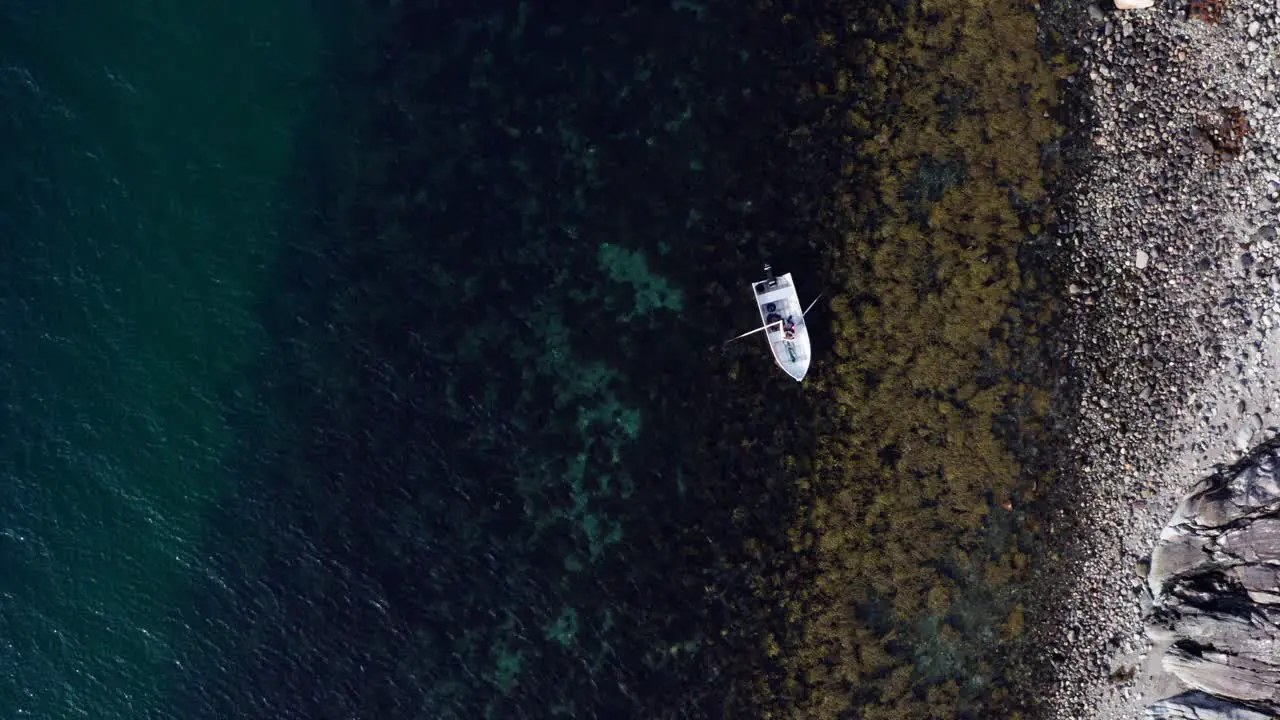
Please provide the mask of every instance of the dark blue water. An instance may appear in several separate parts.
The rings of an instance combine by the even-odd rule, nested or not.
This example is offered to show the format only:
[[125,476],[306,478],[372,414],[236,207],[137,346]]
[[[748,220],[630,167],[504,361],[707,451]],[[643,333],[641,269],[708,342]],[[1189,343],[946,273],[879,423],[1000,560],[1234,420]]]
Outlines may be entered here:
[[[724,357],[708,349],[753,321],[734,300],[765,256],[802,270],[816,262],[792,230],[784,141],[771,82],[787,37],[758,37],[749,12],[730,3],[621,4],[607,11],[551,10],[537,3],[116,2],[0,0],[0,240],[6,253],[0,276],[0,717],[251,717],[648,717],[737,713],[748,706],[759,634],[750,613],[755,572],[742,540],[782,532],[786,506],[781,457],[752,455],[752,434],[793,432],[789,420],[752,429],[760,403],[724,386]],[[747,389],[769,389],[769,412],[786,416],[802,397],[762,360]]]

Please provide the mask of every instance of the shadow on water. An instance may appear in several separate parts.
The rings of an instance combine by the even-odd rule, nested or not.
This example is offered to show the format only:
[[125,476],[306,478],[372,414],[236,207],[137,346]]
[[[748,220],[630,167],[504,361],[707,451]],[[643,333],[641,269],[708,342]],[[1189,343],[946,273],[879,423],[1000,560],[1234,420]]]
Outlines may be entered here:
[[225,398],[241,440],[230,466],[238,489],[211,519],[195,612],[173,618],[192,632],[181,654],[183,717],[742,717],[750,708],[750,678],[766,666],[757,636],[778,611],[756,605],[756,585],[773,548],[784,547],[790,480],[807,442],[805,397],[754,348],[706,351],[756,319],[743,299],[764,257],[804,278],[810,296],[820,291],[819,264],[795,225],[779,112],[792,106],[771,96],[786,34],[758,36],[750,14],[731,3],[677,4],[598,15],[495,2],[494,7],[418,5],[379,10],[376,41],[349,37],[331,52],[331,79],[299,144],[294,207],[281,223],[289,238],[261,313],[273,342],[254,378]]

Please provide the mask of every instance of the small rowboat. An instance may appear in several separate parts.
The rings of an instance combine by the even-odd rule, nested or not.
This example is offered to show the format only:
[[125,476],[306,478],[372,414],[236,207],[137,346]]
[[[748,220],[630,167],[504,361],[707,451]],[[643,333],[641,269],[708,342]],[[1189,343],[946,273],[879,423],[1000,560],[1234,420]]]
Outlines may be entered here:
[[802,309],[795,286],[790,273],[775,277],[770,266],[765,264],[765,279],[752,284],[753,295],[763,324],[758,328],[733,338],[728,343],[758,332],[764,332],[776,362],[789,376],[798,381],[803,380],[809,367],[811,356],[811,346],[805,316],[817,301],[817,297],[807,308]]

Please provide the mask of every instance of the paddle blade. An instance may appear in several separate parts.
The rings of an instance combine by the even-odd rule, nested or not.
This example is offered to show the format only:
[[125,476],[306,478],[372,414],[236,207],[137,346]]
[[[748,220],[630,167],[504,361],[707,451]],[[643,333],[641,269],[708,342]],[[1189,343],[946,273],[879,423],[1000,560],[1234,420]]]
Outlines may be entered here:
[[757,328],[739,335],[726,341],[722,344],[722,347],[736,341],[756,333],[764,331],[775,326],[781,326],[781,322],[775,322]]

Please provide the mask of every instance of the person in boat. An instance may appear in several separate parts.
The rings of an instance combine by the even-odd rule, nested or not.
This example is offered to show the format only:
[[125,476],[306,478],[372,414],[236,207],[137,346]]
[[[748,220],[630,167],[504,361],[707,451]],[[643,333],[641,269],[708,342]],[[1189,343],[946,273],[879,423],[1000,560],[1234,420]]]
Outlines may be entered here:
[[784,332],[784,336],[787,340],[791,340],[795,338],[795,332],[796,324],[793,316],[788,316],[783,324]]

